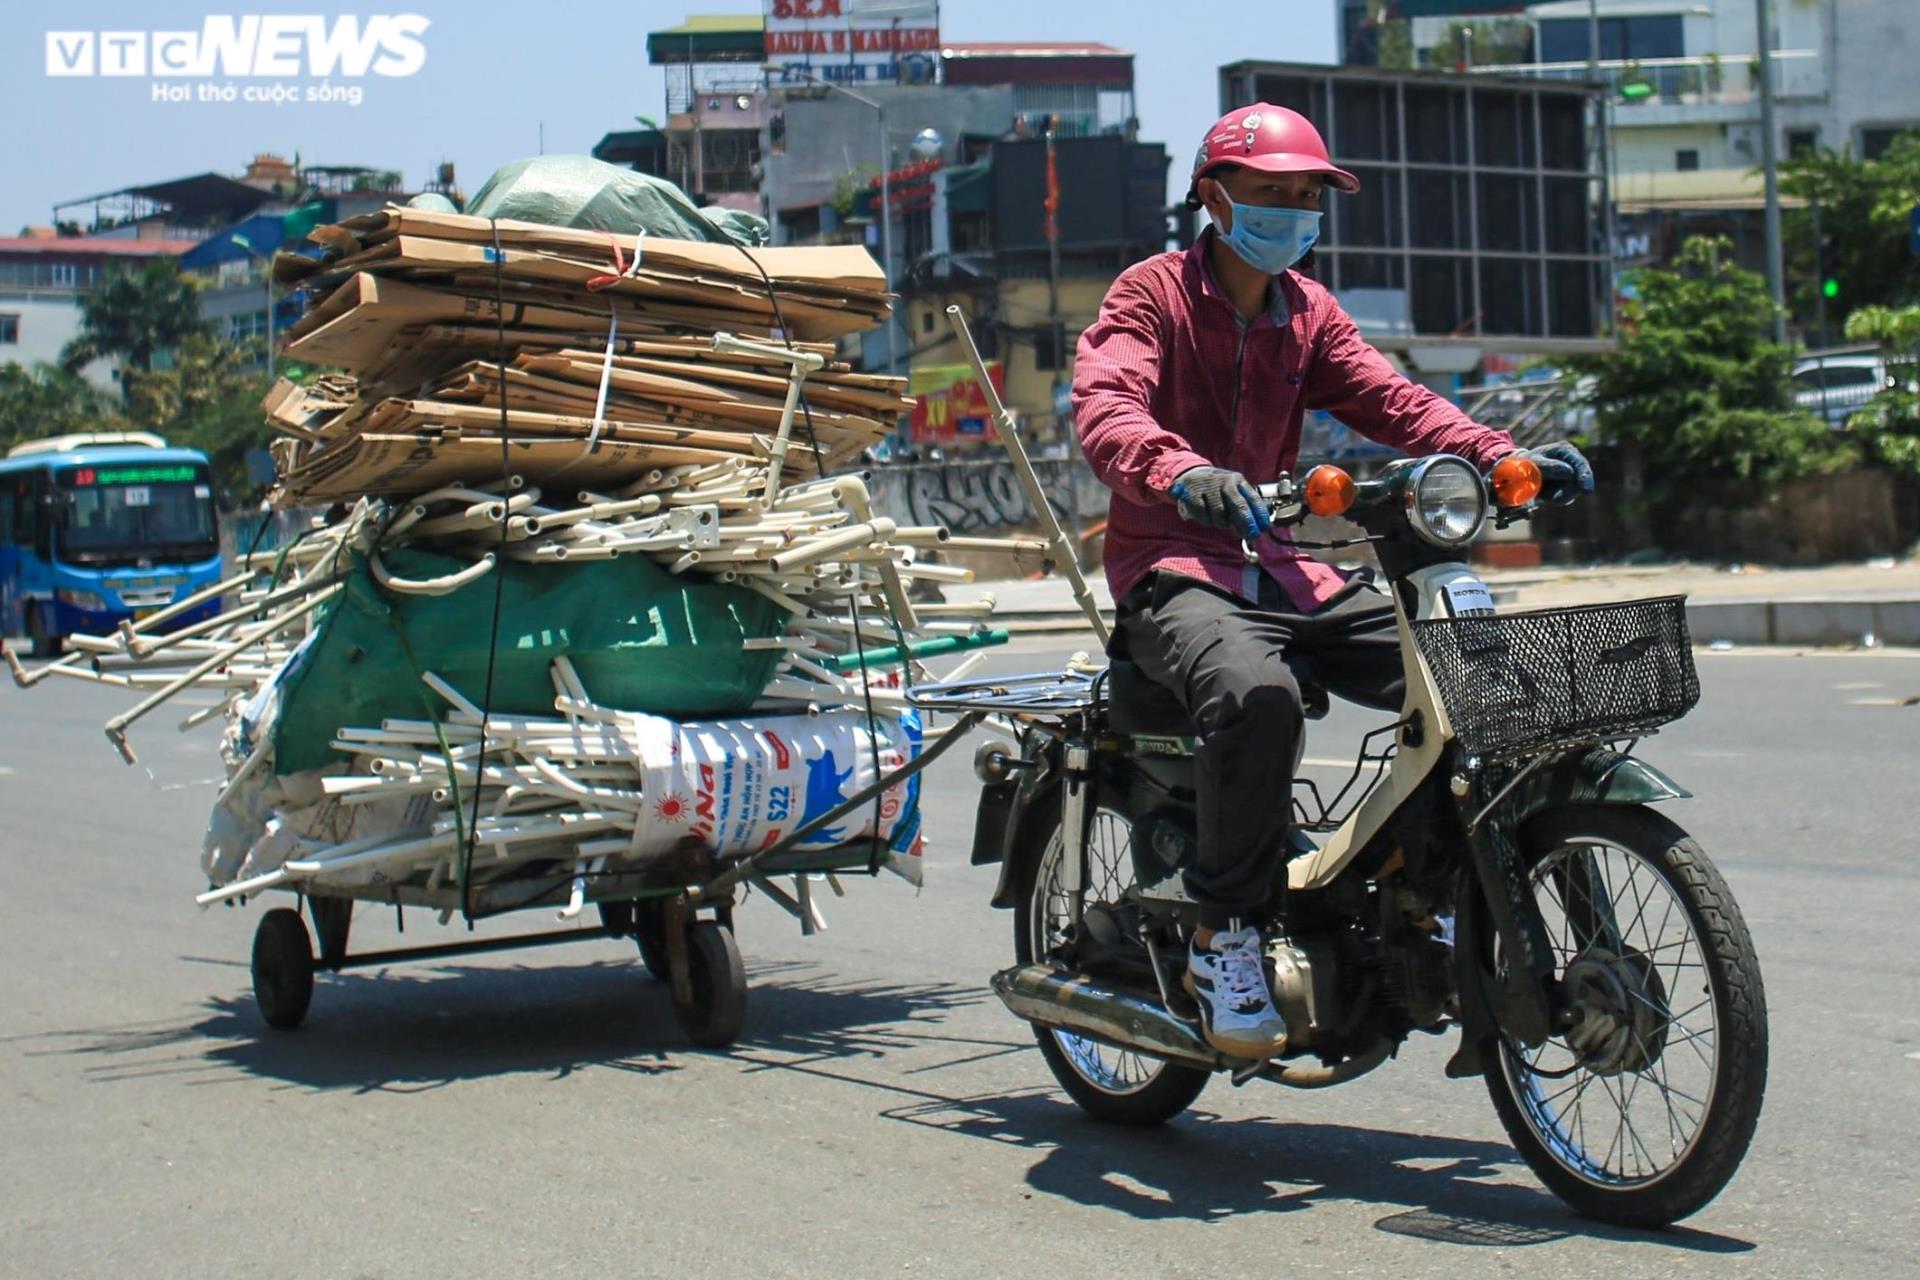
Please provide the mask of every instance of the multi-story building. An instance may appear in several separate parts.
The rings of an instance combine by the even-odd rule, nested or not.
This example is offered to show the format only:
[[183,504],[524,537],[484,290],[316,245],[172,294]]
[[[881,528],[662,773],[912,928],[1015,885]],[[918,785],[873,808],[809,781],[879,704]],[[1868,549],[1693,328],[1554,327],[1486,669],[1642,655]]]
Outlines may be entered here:
[[1336,0],[1336,35],[1342,64],[1376,66],[1392,70],[1445,69],[1475,61],[1529,60],[1532,36],[1524,15],[1524,0]]
[[[219,336],[265,355],[264,334],[291,325],[301,311],[294,297],[276,298],[270,324],[264,271],[273,252],[281,246],[289,228],[340,220],[408,197],[399,172],[352,166],[301,166],[269,153],[256,155],[239,178],[211,172],[123,188],[62,203],[54,207],[54,225],[16,239],[0,239],[0,362],[53,362],[80,327],[80,299],[115,270],[134,268],[156,257],[177,257],[184,270],[201,278],[199,309]],[[103,388],[114,385],[114,366],[98,360],[85,373]],[[452,193],[453,168],[444,164],[429,189]]]
[[647,128],[610,134],[593,150],[594,156],[672,180],[698,202],[759,212],[761,141],[766,119],[766,31],[761,14],[691,16],[677,26],[647,35],[648,61],[666,69],[665,124],[646,120]]
[[[1108,287],[1125,266],[1166,248],[1174,232],[1164,200],[1169,160],[1164,147],[1113,134],[1053,140],[1058,200],[1051,240],[1048,234],[1048,142],[1045,138],[1011,137],[994,141],[970,163],[938,166],[921,176],[925,208],[901,216],[926,227],[910,241],[927,249],[915,255],[896,285],[915,367],[951,368],[964,360],[943,309],[957,303],[967,315],[984,356],[1001,364],[1006,403],[1046,436],[1064,426],[1074,350],[1082,330],[1092,323]],[[909,193],[909,209],[923,201]]]
[[[1582,82],[1592,76],[1604,87],[1621,256],[1628,263],[1662,260],[1688,232],[1713,231],[1733,236],[1744,258],[1756,266],[1762,257],[1759,34],[1755,0],[1554,0],[1520,7],[1465,0],[1336,0],[1347,61],[1379,62],[1383,50],[1399,51],[1436,37],[1437,10],[1448,10],[1451,22],[1522,21],[1531,32],[1531,56],[1456,67],[1477,73]],[[1920,32],[1913,0],[1772,0],[1770,59],[1779,157],[1820,145],[1873,158],[1903,129],[1920,128],[1920,78],[1911,73]]]
[[[107,235],[59,235],[51,228],[33,228],[27,236],[0,239],[0,364],[57,364],[63,350],[79,331],[82,297],[118,268],[137,268],[153,258],[183,254],[196,242],[188,239]],[[82,370],[87,379],[106,390],[115,387],[115,364],[99,359]]]
[[[242,181],[268,196],[246,216],[205,229],[198,243],[181,256],[182,269],[201,278],[200,311],[218,336],[253,353],[256,360],[266,364],[269,339],[292,325],[301,315],[301,301],[290,294],[274,295],[269,304],[268,270],[273,253],[284,245],[299,240],[309,228],[382,208],[389,202],[405,202],[411,195],[400,172],[356,166],[296,165],[270,153],[255,157]],[[455,196],[453,165],[444,163],[426,189]]]
[[[976,317],[978,335],[1004,369],[1007,403],[1033,420],[1051,424],[1073,344],[1121,267],[1164,246],[1170,234],[1164,191],[1167,156],[1159,146],[1137,143],[1132,53],[1096,42],[939,41],[936,3],[891,0],[886,5],[767,6],[760,15],[700,16],[648,36],[649,58],[667,69],[666,121],[606,135],[594,155],[672,180],[697,201],[750,209],[767,216],[775,244],[862,243],[880,259],[902,301],[892,327],[854,339],[862,366],[901,372],[949,369],[960,360],[939,306],[956,299]],[[1057,248],[1042,236],[1046,132],[1054,133],[1062,197]]]
[[1219,69],[1222,107],[1264,101],[1298,110],[1318,125],[1337,164],[1357,174],[1362,190],[1329,198],[1312,269],[1341,299],[1376,346],[1404,353],[1416,368],[1465,372],[1488,353],[1552,354],[1595,350],[1608,334],[1608,254],[1602,194],[1606,181],[1586,132],[1589,92],[1582,85],[1544,80],[1243,61]]

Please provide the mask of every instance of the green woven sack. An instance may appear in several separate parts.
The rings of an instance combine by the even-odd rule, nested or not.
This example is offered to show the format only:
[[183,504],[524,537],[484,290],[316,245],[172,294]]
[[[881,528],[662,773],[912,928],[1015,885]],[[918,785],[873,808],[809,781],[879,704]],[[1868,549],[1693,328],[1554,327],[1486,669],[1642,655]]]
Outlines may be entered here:
[[[477,704],[484,702],[496,590],[500,614],[492,687],[492,711],[518,715],[555,715],[549,665],[557,656],[568,656],[596,703],[675,717],[710,717],[742,712],[758,699],[782,653],[777,649],[743,649],[743,640],[779,636],[784,624],[778,605],[744,588],[674,576],[638,555],[571,564],[507,563],[445,597],[388,592],[375,582],[365,561],[357,558],[345,591],[330,604],[317,632],[282,679],[279,715],[273,729],[276,770],[284,775],[341,759],[329,746],[341,726],[378,726],[382,719],[444,714],[446,707],[417,678],[420,671],[434,671]],[[426,551],[400,550],[384,556],[389,571],[404,579],[434,578],[465,567],[459,560]]]

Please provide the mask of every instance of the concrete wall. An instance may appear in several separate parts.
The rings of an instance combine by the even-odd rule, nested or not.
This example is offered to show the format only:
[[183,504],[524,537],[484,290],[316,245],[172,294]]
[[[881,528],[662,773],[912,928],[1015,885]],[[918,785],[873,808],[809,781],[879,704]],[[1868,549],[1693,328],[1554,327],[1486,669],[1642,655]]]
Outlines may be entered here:
[[1751,168],[1751,161],[1732,155],[1724,127],[1712,123],[1655,127],[1620,128],[1617,133],[1613,159],[1615,173],[1621,175],[1623,197],[1631,188],[1631,174],[1673,172],[1676,168],[1676,153],[1682,149],[1693,149],[1699,152],[1701,170]]
[[[877,468],[871,481],[877,511],[901,524],[944,525],[959,536],[1044,538],[1042,521],[1029,500],[1011,461],[996,447],[979,458]],[[1047,500],[1084,568],[1097,573],[1104,539],[1086,533],[1104,524],[1110,495],[1077,455],[1032,459]],[[972,569],[979,579],[1020,578],[1040,569],[1050,556],[1027,553],[940,550],[937,558],[942,562]]]
[[1831,130],[1823,128],[1822,143],[1836,147],[1844,143],[1857,145],[1857,130],[1861,125],[1910,124],[1920,128],[1920,75],[1916,75],[1916,59],[1920,59],[1920,9],[1910,0],[1827,0],[1833,23]]
[[[903,525],[945,524],[954,534],[995,535],[1039,528],[1039,519],[1019,480],[1012,462],[996,450],[993,457],[879,468],[872,475],[876,510]],[[1078,456],[1069,458],[1037,458],[1032,461],[1055,514],[1067,531],[1105,519],[1109,494]]]
[[1667,516],[1654,538],[1668,551],[1710,560],[1809,565],[1901,554],[1915,535],[1908,514],[1910,497],[1893,472],[1864,470],[1833,476],[1810,477],[1763,490],[1752,484],[1729,483],[1704,489],[1695,501]]
[[[1773,0],[1776,52],[1815,51],[1817,59],[1785,59],[1778,63],[1776,116],[1783,156],[1787,132],[1814,127],[1823,146],[1858,148],[1862,127],[1920,124],[1920,79],[1913,70],[1920,53],[1920,11],[1913,0]],[[1617,173],[1672,171],[1676,150],[1698,149],[1702,168],[1752,168],[1761,162],[1758,97],[1739,100],[1737,92],[1730,100],[1616,106]],[[1759,46],[1753,0],[1715,0],[1709,13],[1687,15],[1684,29],[1688,57],[1720,54],[1730,90],[1749,84],[1748,66]],[[1601,0],[1602,15],[1613,6]]]
[[[15,363],[30,367],[38,363],[57,364],[61,350],[77,333],[80,322],[79,297],[71,295],[33,294],[0,290],[0,314],[18,316],[18,343],[0,346],[0,364]],[[82,370],[88,381],[107,391],[117,390],[118,384],[114,376],[115,361],[97,360]]]

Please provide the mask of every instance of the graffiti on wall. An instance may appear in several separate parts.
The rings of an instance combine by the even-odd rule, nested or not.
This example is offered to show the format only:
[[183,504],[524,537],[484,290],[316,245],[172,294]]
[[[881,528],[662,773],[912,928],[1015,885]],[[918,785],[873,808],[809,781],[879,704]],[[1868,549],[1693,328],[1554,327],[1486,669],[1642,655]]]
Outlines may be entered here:
[[[872,481],[877,508],[899,524],[946,526],[958,535],[1037,526],[1039,520],[1011,462],[1004,458],[890,466],[875,470]],[[1065,527],[1105,518],[1108,493],[1079,459],[1035,459],[1034,467],[1053,512]]]

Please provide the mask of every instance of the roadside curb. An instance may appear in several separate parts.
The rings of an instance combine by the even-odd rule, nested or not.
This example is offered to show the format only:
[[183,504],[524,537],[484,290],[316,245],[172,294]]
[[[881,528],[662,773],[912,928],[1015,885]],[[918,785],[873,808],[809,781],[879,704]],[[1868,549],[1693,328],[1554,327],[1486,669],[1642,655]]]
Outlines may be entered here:
[[1724,641],[1738,644],[1823,646],[1869,644],[1907,646],[1920,645],[1920,599],[1878,600],[1802,598],[1758,601],[1689,601],[1687,608],[1689,630],[1698,643]]

